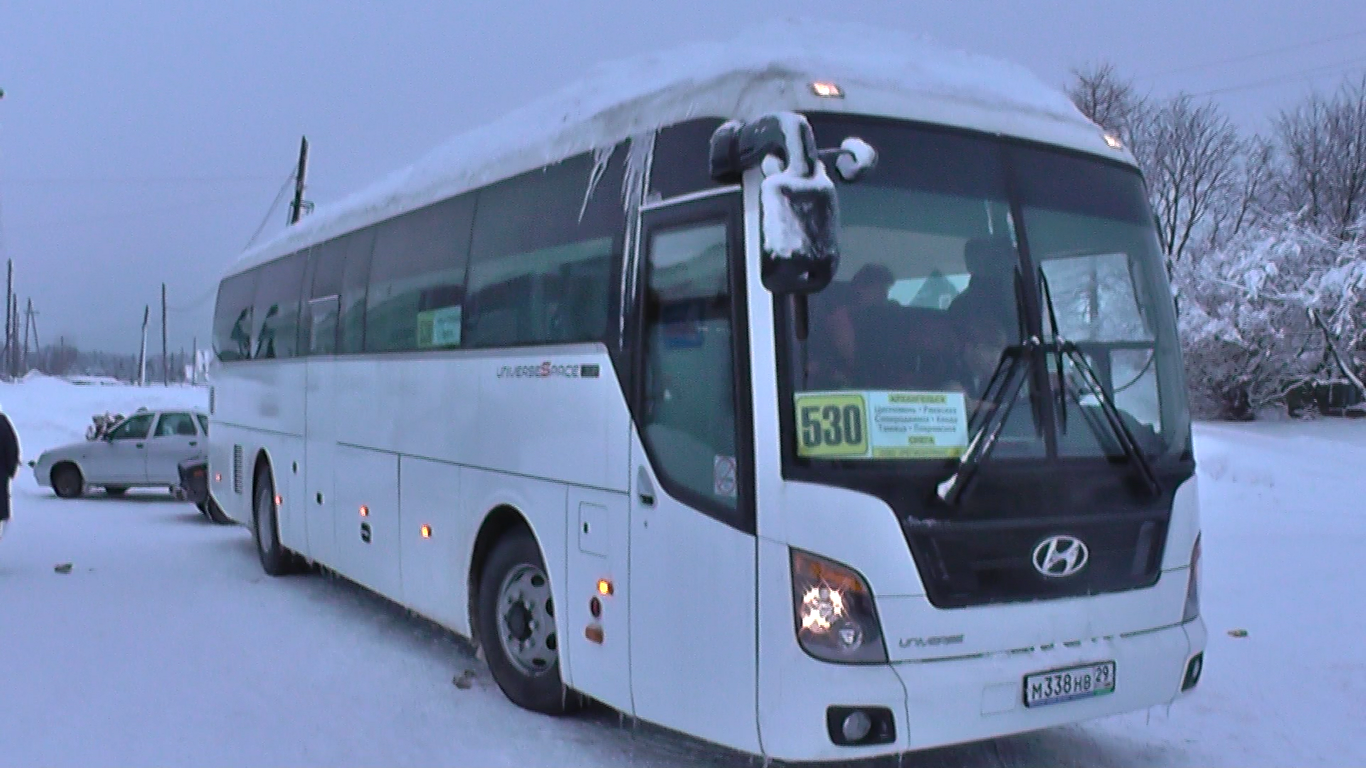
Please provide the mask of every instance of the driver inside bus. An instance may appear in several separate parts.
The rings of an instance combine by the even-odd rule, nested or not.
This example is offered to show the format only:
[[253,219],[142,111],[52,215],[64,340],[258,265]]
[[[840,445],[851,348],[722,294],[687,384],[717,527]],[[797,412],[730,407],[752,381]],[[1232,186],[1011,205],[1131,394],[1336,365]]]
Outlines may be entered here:
[[1019,324],[1016,291],[1018,268],[1018,257],[1011,241],[1005,237],[992,237],[969,238],[964,247],[964,262],[970,277],[969,286],[951,302],[948,312],[965,336],[971,335],[970,327],[981,324],[995,324],[1010,339],[1019,339]]
[[968,287],[954,299],[948,310],[961,339],[965,378],[961,383],[971,413],[980,405],[988,384],[998,365],[1007,346],[1019,341],[1019,314],[1016,292],[1018,256],[1012,242],[1005,237],[970,238],[964,245],[964,261],[971,278]]

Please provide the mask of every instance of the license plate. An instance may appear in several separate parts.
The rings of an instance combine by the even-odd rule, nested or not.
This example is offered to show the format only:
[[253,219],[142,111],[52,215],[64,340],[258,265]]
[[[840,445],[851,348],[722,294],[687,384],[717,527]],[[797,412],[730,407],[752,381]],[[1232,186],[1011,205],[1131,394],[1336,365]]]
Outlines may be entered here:
[[1108,661],[1099,663],[1054,670],[1026,676],[1024,680],[1024,702],[1027,707],[1042,706],[1112,693],[1115,689],[1115,662]]

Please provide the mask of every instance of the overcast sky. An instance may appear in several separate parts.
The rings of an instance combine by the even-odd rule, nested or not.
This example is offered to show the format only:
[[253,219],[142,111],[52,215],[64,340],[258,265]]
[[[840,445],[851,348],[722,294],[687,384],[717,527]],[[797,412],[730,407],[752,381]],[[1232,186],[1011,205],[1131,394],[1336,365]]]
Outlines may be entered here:
[[[1330,91],[1345,75],[1366,73],[1366,1],[1138,0],[1131,2],[1012,0],[757,3],[750,0],[634,0],[630,2],[386,2],[248,2],[0,0],[0,256],[14,259],[18,294],[33,299],[43,342],[62,334],[84,348],[136,352],[143,305],[154,306],[149,346],[159,347],[159,285],[169,284],[171,350],[207,343],[216,275],[248,243],[292,169],[303,133],[310,139],[309,199],[324,205],[412,161],[445,138],[558,88],[597,62],[694,40],[730,37],[731,28],[779,15],[830,16],[925,34],[941,42],[1023,64],[1048,82],[1063,85],[1072,66],[1108,59],[1153,93],[1208,92],[1247,130],[1264,129],[1267,118],[1314,87]],[[284,226],[284,206],[271,213],[264,237]]]

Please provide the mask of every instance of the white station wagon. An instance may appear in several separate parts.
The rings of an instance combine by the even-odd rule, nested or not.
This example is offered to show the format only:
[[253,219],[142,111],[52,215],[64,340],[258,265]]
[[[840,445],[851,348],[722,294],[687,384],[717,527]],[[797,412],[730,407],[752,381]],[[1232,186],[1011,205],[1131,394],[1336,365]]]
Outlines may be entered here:
[[117,496],[134,487],[163,487],[175,492],[180,483],[178,468],[180,462],[207,453],[208,415],[195,409],[170,409],[162,411],[139,410],[111,428],[102,436],[45,451],[32,465],[37,483],[43,487],[51,487],[59,498],[81,497],[87,487],[102,487],[107,494]]

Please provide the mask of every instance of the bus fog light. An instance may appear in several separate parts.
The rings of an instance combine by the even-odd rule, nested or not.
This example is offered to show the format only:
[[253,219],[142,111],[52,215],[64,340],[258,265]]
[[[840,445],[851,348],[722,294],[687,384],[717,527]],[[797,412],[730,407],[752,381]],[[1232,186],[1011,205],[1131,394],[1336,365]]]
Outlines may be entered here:
[[795,618],[799,642],[805,651],[819,659],[838,662],[880,663],[888,661],[879,624],[874,608],[871,591],[862,577],[849,568],[797,550],[792,551],[792,569]]
[[871,720],[866,713],[861,710],[856,710],[844,718],[841,730],[845,739],[850,742],[858,742],[863,740],[871,730],[872,724]]

